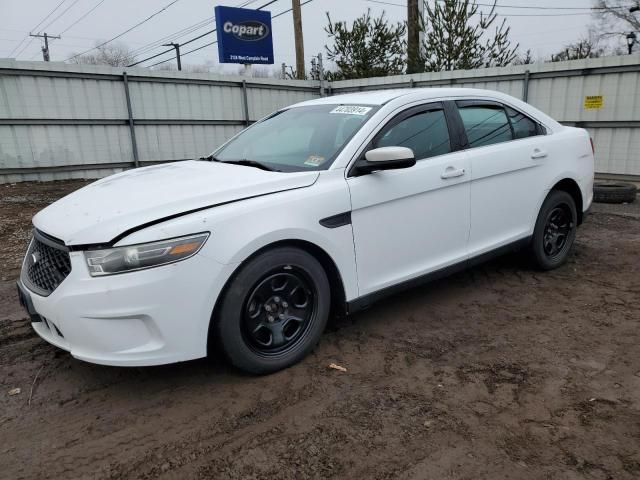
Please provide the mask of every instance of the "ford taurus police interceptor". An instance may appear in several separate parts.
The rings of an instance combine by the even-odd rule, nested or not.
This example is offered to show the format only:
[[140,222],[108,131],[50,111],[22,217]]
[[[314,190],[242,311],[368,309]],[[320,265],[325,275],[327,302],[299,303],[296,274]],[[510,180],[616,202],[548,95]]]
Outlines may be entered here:
[[562,266],[570,253],[577,230],[591,204],[594,168],[593,146],[586,131],[564,126],[527,104],[504,94],[481,90],[440,88],[383,91],[330,97],[303,102],[278,111],[235,136],[206,159],[164,164],[127,171],[97,181],[46,207],[33,218],[34,231],[18,284],[21,301],[29,312],[34,330],[44,339],[82,360],[107,365],[134,366],[164,364],[198,358],[219,348],[234,366],[249,372],[269,373],[298,362],[317,345],[330,314],[352,313],[393,292],[464,268],[495,254],[517,248],[526,249],[541,270]]

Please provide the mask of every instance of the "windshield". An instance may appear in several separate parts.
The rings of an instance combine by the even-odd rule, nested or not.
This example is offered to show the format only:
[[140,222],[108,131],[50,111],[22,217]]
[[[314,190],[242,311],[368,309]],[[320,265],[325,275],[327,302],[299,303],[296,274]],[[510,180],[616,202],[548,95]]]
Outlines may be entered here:
[[296,107],[279,112],[247,129],[214,153],[215,159],[222,162],[234,162],[246,160],[263,164],[275,170],[287,171],[326,170],[350,138],[359,130],[375,111],[375,107],[362,105],[315,105],[317,106]]

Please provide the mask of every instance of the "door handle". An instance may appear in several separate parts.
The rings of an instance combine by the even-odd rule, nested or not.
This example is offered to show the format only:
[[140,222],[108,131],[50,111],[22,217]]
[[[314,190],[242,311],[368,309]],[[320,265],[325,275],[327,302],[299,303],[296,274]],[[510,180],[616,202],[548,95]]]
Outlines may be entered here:
[[466,173],[464,168],[457,168],[449,165],[441,175],[442,180],[443,179],[448,179],[462,176]]
[[539,159],[546,158],[547,156],[547,152],[544,150],[543,150],[536,148],[531,155],[531,159]]

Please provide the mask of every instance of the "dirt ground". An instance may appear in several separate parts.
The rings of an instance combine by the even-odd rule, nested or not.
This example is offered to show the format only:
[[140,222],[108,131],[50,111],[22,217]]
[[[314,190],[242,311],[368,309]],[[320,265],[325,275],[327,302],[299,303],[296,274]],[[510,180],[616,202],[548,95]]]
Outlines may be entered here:
[[[294,368],[263,378],[240,374],[217,359],[153,368],[112,368],[81,363],[37,338],[17,303],[14,283],[29,234],[31,215],[59,196],[82,185],[78,182],[0,186],[0,478],[34,478],[391,479],[630,479],[640,477],[640,215],[637,206],[597,208],[579,231],[574,255],[566,266],[549,274],[533,271],[517,256],[508,256],[439,282],[391,298],[354,317],[334,322],[313,355]],[[332,361],[349,369],[346,373],[326,368]],[[17,396],[8,394],[14,387],[22,390]]]

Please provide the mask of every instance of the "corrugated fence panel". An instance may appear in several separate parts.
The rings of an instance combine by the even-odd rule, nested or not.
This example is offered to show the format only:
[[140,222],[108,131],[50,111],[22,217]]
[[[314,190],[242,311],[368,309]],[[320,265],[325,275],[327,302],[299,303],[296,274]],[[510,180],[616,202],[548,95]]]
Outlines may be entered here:
[[605,128],[589,129],[596,147],[596,171],[606,173],[626,175],[637,175],[640,158],[640,128],[619,128]]
[[[331,89],[333,94],[384,88],[429,87],[450,86],[495,90],[523,99],[526,83],[528,95],[526,101],[561,122],[587,128],[592,134],[596,148],[596,171],[600,173],[640,176],[640,73],[640,64],[637,56],[622,56],[554,63],[544,63],[467,71],[440,72],[367,79],[332,82]],[[603,108],[589,109],[585,108],[586,96],[603,96]]]
[[249,118],[253,121],[258,120],[271,113],[277,110],[296,103],[314,98],[319,97],[319,91],[312,92],[301,90],[269,89],[247,87],[247,94],[249,109]]
[[[207,155],[251,121],[256,120],[279,108],[319,95],[319,83],[314,81],[285,81],[174,72],[156,72],[143,69],[124,69],[55,63],[21,62],[0,60],[0,183],[24,180],[42,180],[101,176],[134,166],[136,157],[140,165],[158,162],[189,159]],[[130,122],[134,124],[137,147],[134,152]],[[129,92],[131,120],[127,103],[127,87]],[[245,91],[247,97],[248,119],[245,112]]]
[[16,76],[0,75],[0,118],[27,119],[101,119],[126,118],[126,106],[124,90],[121,82],[76,78],[60,78],[40,76]]
[[187,84],[144,82],[129,81],[133,114],[136,119],[150,119],[211,120],[243,120],[243,100],[241,88],[232,86],[209,86],[198,84]]
[[144,125],[136,128],[140,161],[147,162],[181,160],[197,158],[208,155],[218,146],[244,127],[229,125]]
[[104,163],[130,162],[132,157],[131,144],[127,126],[83,125],[64,126],[56,125],[0,125],[0,175],[4,169],[47,167],[59,167],[75,165],[90,165]]
[[[138,164],[188,159],[206,155],[245,126],[283,107],[319,96],[319,81],[260,79],[213,75],[34,62],[0,61],[0,183],[19,180],[100,176]],[[528,102],[562,122],[586,128],[592,132],[597,150],[597,172],[640,176],[640,67],[637,57],[625,56],[547,64],[543,63],[466,71],[450,71],[333,82],[325,85],[329,94],[378,89],[454,86],[497,90],[521,99],[526,92]],[[585,96],[603,96],[603,107],[594,109],[585,109]],[[130,120],[136,135],[137,149],[133,148]],[[130,100],[131,120],[127,106],[127,84]]]

